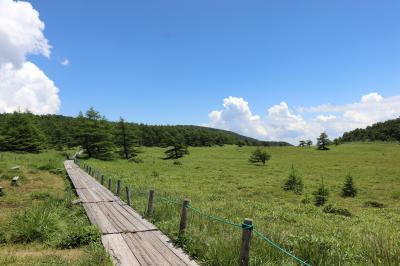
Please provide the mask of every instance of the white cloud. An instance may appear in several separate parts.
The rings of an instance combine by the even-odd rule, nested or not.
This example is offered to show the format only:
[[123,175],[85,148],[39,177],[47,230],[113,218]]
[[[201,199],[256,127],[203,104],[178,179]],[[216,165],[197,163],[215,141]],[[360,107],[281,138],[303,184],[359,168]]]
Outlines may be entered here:
[[302,107],[295,110],[290,109],[286,103],[282,102],[267,109],[267,113],[265,117],[261,118],[261,116],[252,114],[248,103],[243,99],[230,96],[224,100],[223,109],[214,111],[209,114],[209,121],[208,126],[230,130],[246,135],[261,139],[270,140],[284,140],[293,143],[297,143],[299,139],[315,139],[321,131],[326,131],[331,138],[337,137],[341,135],[345,132],[357,128],[362,128],[377,122],[400,117],[400,96],[384,97],[374,91],[373,93],[362,96],[359,102],[342,105],[325,104],[313,107]]
[[209,114],[209,122],[211,126],[215,127],[222,128],[236,132],[240,132],[247,135],[251,135],[256,134],[257,136],[261,136],[266,137],[267,133],[261,122],[260,117],[252,114],[249,107],[247,102],[242,98],[234,97],[230,96],[224,99],[223,105],[224,109],[220,111],[214,111]]
[[64,66],[68,66],[69,64],[69,59],[66,58],[59,63]]
[[37,66],[32,63],[27,61],[26,56],[29,54],[38,54],[49,58],[51,47],[43,34],[44,28],[44,24],[39,18],[39,13],[27,2],[7,0],[0,0],[0,112],[11,112],[19,109],[23,110],[28,109],[35,113],[53,113],[58,111],[60,103],[58,95],[58,90],[53,83]]
[[34,113],[54,113],[59,109],[60,103],[58,95],[58,90],[54,85],[54,84],[37,66],[30,62],[25,62],[21,68],[17,69],[11,64],[6,65],[0,69],[0,112],[11,112],[19,109],[22,110],[28,109]]

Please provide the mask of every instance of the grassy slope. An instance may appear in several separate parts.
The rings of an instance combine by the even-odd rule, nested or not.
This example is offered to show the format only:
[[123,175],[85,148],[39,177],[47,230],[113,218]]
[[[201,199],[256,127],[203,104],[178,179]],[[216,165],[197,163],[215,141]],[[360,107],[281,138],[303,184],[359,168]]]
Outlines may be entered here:
[[[254,148],[230,146],[210,148],[190,148],[191,155],[181,159],[182,165],[175,165],[170,161],[160,160],[163,156],[163,148],[146,148],[141,156],[145,161],[140,165],[121,160],[109,162],[89,160],[89,164],[102,171],[106,176],[121,180],[135,189],[146,189],[154,187],[159,195],[161,190],[177,198],[188,197],[194,206],[212,214],[222,216],[239,223],[246,217],[253,218],[257,228],[302,258],[314,264],[325,265],[350,265],[369,264],[396,265],[400,263],[400,210],[400,145],[383,143],[359,144],[354,143],[334,147],[329,151],[318,151],[313,148],[279,147],[266,149],[273,156],[267,166],[255,166],[247,162],[249,155]],[[208,265],[231,265],[236,263],[240,236],[240,230],[210,222],[192,213],[186,240],[184,244],[188,250],[202,262]],[[322,213],[322,209],[300,202],[306,195],[310,195],[318,186],[322,175],[325,179],[325,183],[330,191],[329,202],[348,209],[355,215],[351,218]],[[254,238],[251,249],[253,265],[290,264],[291,260],[269,248],[267,244]],[[179,212],[179,208],[157,203],[156,208],[155,221],[159,227],[171,236],[176,237]],[[301,197],[281,189],[291,164],[300,172],[305,184],[305,191]],[[354,199],[344,199],[340,197],[340,190],[348,172],[352,173],[360,194]],[[362,205],[369,199],[385,203],[388,207],[384,209],[367,208]],[[139,211],[145,211],[145,198],[134,194],[134,203]]]
[[[11,225],[16,222],[15,214],[22,213],[26,210],[35,212],[35,207],[47,203],[43,201],[49,196],[62,202],[72,195],[68,183],[66,179],[59,176],[65,176],[62,170],[64,157],[58,153],[54,152],[48,152],[39,154],[26,154],[0,153],[0,186],[5,187],[5,195],[0,198],[0,232],[7,233],[19,230]],[[0,244],[0,265],[98,265],[99,261],[95,261],[94,256],[104,257],[104,251],[94,245],[68,249],[57,248],[50,244],[42,241],[35,241],[28,244],[20,244],[16,243]],[[68,214],[74,211],[73,217],[85,224],[89,224],[82,211],[80,206],[74,206],[67,209],[61,204],[56,206],[61,213]],[[54,212],[49,220],[67,227],[69,222],[64,219],[70,219],[71,217],[57,217]],[[17,175],[21,177],[19,186],[16,187],[10,186],[10,177]],[[45,170],[39,170],[37,168],[57,170],[58,175]],[[20,165],[20,170],[15,171],[9,169],[15,165]],[[46,208],[51,207],[45,204]],[[41,219],[46,219],[43,215]],[[71,228],[65,228],[66,231]]]

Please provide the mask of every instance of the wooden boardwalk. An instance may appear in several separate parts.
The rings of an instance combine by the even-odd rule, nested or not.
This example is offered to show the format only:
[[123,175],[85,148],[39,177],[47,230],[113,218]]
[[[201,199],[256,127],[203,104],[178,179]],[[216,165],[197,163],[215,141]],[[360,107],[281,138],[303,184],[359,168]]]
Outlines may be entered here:
[[179,248],[174,247],[171,240],[157,229],[154,225],[141,217],[134,209],[129,206],[76,165],[73,160],[67,160],[64,164],[67,172],[86,211],[91,223],[97,225],[102,234],[102,243],[112,258],[115,265],[139,266],[148,265],[199,265],[192,260]]

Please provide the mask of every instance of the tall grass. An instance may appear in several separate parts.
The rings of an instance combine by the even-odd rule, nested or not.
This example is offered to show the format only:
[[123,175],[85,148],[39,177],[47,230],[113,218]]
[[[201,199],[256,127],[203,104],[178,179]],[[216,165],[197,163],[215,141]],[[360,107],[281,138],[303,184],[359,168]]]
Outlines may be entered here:
[[[268,167],[256,167],[248,164],[247,159],[253,148],[224,147],[220,148],[191,148],[191,154],[181,160],[182,165],[175,165],[171,162],[159,160],[163,150],[156,148],[147,148],[142,156],[144,163],[136,164],[122,160],[107,162],[92,160],[88,162],[106,176],[115,179],[121,179],[123,183],[133,188],[133,207],[144,214],[147,199],[142,192],[154,187],[156,191],[156,197],[164,192],[171,197],[181,199],[188,197],[191,201],[192,205],[210,214],[221,216],[240,224],[245,217],[253,218],[256,228],[286,249],[313,265],[400,265],[400,240],[400,219],[399,202],[389,195],[395,194],[400,184],[400,169],[395,161],[400,160],[400,147],[392,144],[358,144],[334,147],[328,152],[322,152],[311,149],[287,148],[270,148],[272,158]],[[184,239],[179,242],[193,256],[204,265],[235,265],[238,260],[241,229],[208,220],[191,211],[187,232]],[[335,211],[324,213],[323,208],[301,203],[304,197],[283,191],[282,187],[292,163],[303,177],[305,195],[309,194],[317,188],[321,175],[325,177],[324,182],[331,192],[328,202],[335,206]],[[251,265],[297,265],[294,261],[254,236],[251,245]],[[168,204],[157,199],[153,220],[160,229],[177,241],[180,206]],[[343,199],[340,195],[343,179],[350,169],[357,181],[359,192],[356,198]],[[383,201],[388,208],[380,209],[363,207],[366,200]],[[341,216],[338,210],[346,209],[352,213],[351,217]],[[156,171],[159,175],[151,175]]]

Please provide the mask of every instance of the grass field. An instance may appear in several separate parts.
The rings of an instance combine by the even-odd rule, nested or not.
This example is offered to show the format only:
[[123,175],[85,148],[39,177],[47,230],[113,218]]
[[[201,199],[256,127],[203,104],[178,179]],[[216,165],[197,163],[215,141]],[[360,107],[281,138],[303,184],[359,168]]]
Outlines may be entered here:
[[[0,153],[0,186],[4,187],[5,191],[4,195],[0,196],[0,265],[110,265],[110,261],[100,243],[100,234],[96,228],[90,225],[81,206],[70,204],[75,197],[66,178],[62,163],[65,158],[61,153],[51,151],[39,154],[28,154]],[[20,176],[19,185],[12,187],[10,183],[12,176]],[[19,166],[19,169],[11,170],[15,166]]]
[[[189,198],[193,206],[210,214],[224,217],[236,223],[241,223],[245,217],[252,218],[257,229],[299,257],[314,265],[400,265],[400,145],[392,143],[353,143],[334,147],[329,151],[318,151],[314,148],[284,147],[266,148],[272,157],[266,166],[248,164],[248,157],[255,148],[230,146],[205,148],[190,148],[190,155],[180,159],[180,165],[168,160],[162,160],[164,150],[159,148],[145,148],[144,153],[140,155],[144,163],[134,163],[123,160],[118,160],[107,162],[91,159],[86,162],[114,180],[121,179],[123,183],[133,188],[134,207],[140,212],[145,212],[146,197],[142,193],[153,187],[158,195],[167,195],[176,199]],[[181,243],[198,261],[205,265],[235,265],[238,260],[238,252],[241,234],[241,229],[206,219],[192,211],[187,232]],[[251,245],[251,265],[296,265],[292,259],[280,253],[258,238],[253,238]],[[177,239],[180,206],[157,201],[154,222],[173,239]],[[302,203],[303,199],[312,198],[312,192],[319,186],[322,175],[330,193],[328,202],[334,206],[347,209],[353,214],[349,217],[323,212],[323,207],[315,207],[312,203],[306,204]],[[304,191],[302,196],[283,190],[282,186],[292,164],[304,180]],[[343,198],[339,195],[347,173],[352,175],[359,192],[356,198]],[[384,208],[365,207],[366,201],[374,201],[385,204]]]

